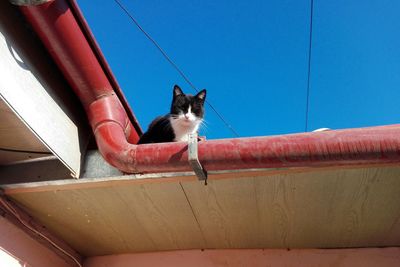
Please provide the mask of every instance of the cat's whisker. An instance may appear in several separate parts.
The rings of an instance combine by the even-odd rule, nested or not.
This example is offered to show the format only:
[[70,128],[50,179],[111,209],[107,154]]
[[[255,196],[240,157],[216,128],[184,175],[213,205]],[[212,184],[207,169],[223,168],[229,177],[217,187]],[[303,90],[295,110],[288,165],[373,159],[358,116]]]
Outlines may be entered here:
[[206,122],[204,122],[206,123],[202,122],[199,127],[199,131],[201,134],[199,135],[207,135],[207,133],[211,132],[208,130],[210,130]]
[[204,131],[208,131],[209,129],[209,127],[205,126],[206,127],[201,127],[201,130]]
[[207,121],[203,119],[200,124],[200,127],[208,128],[209,126],[208,122]]
[[202,126],[204,123],[204,125],[208,125],[208,121],[207,121],[204,119],[202,119],[201,122]]

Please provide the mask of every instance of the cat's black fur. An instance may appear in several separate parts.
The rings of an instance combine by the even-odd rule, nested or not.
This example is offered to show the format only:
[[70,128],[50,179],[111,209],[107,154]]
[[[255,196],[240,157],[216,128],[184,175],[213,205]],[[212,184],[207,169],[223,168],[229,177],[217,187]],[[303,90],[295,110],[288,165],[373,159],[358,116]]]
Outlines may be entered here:
[[[194,96],[184,94],[179,86],[175,85],[173,91],[173,98],[171,106],[170,113],[166,115],[158,117],[152,121],[147,131],[143,134],[137,144],[156,143],[179,141],[185,140],[183,136],[196,131],[202,122],[204,114],[204,105],[206,94],[206,90],[204,89]],[[191,114],[187,113],[190,106]],[[177,138],[181,138],[178,141]]]

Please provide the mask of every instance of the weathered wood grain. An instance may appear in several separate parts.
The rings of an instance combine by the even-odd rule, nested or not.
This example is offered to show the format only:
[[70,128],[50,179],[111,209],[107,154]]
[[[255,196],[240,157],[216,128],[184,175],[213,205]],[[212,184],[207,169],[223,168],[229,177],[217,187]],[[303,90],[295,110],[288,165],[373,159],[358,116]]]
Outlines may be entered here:
[[381,167],[375,168],[345,169],[261,176],[253,176],[231,179],[210,180],[207,186],[198,181],[179,181],[113,184],[91,188],[67,188],[59,191],[17,192],[9,196],[20,203],[37,219],[84,255],[102,255],[119,253],[202,248],[316,248],[400,246],[400,167]]
[[[391,246],[400,244],[400,240],[397,233],[400,210],[400,174],[398,168],[369,168],[354,170],[343,170],[293,174],[264,177],[244,178],[233,180],[220,180],[212,182],[205,188],[195,182],[183,183],[186,193],[206,237],[208,247],[229,248],[315,248],[338,247]],[[397,234],[397,238],[385,238],[390,231],[392,236]]]
[[254,187],[253,178],[248,179],[223,180],[215,181],[209,181],[207,186],[197,181],[182,183],[184,189],[192,206],[195,215],[198,220],[207,243],[207,248],[228,248],[249,247],[258,247],[259,243],[257,236],[259,232],[259,219]]
[[204,243],[198,226],[179,184],[155,184],[121,187],[97,188],[86,190],[58,191],[53,192],[37,193],[16,196],[19,202],[32,212],[31,214],[47,225],[49,229],[58,234],[84,255],[99,255],[135,251],[152,251],[203,247]]

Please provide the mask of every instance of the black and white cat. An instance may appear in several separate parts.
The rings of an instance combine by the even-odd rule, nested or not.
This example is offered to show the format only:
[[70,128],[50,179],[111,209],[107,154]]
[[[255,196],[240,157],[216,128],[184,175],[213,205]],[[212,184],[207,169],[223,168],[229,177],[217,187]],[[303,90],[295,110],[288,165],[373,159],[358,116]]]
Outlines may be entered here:
[[188,141],[188,134],[197,132],[203,121],[204,113],[204,104],[206,96],[206,90],[204,89],[195,96],[184,94],[179,86],[175,85],[173,89],[173,98],[170,113],[164,116],[160,116],[153,120],[148,129],[141,137],[137,144],[155,143]]

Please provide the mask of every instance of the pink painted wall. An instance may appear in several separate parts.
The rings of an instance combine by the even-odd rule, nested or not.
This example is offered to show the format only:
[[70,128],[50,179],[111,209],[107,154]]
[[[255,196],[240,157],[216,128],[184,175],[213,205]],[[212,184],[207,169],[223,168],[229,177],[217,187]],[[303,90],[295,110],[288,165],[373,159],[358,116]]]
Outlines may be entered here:
[[3,217],[0,216],[0,249],[6,251],[22,262],[27,263],[27,266],[32,267],[77,267],[67,263],[53,251],[39,243],[22,230],[11,223]]
[[400,267],[400,248],[366,248],[364,249],[324,249],[286,250],[271,249],[267,250],[254,249],[232,250],[207,250],[203,251],[197,250],[179,251],[114,255],[88,258],[85,262],[84,267],[131,267],[135,266],[146,267],[154,267],[158,266],[169,267],[249,267],[287,267],[291,266],[302,267],[375,267]]

